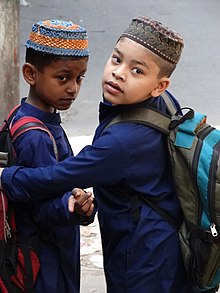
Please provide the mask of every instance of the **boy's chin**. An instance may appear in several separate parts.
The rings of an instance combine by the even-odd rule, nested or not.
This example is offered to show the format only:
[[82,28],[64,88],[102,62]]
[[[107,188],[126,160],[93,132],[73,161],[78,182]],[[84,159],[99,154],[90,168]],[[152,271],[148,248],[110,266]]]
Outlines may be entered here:
[[112,100],[105,98],[103,95],[103,100],[105,104],[113,106],[117,105],[111,101]]
[[66,107],[68,106],[64,107],[65,106],[61,107],[57,107],[56,110],[61,111],[65,111],[71,108],[69,107],[71,106]]

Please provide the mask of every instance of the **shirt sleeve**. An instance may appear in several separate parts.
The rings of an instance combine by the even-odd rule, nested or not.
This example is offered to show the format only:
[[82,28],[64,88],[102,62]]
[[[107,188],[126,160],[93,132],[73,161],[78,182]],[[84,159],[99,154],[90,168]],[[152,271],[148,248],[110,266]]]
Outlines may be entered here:
[[127,177],[128,163],[126,152],[124,151],[123,142],[118,139],[119,138],[112,133],[107,131],[91,145],[87,146],[76,156],[72,156],[52,166],[41,168],[34,168],[13,167],[4,169],[2,176],[2,186],[9,197],[13,200],[21,200],[23,201],[38,200],[42,198],[57,197],[66,192],[71,190],[75,187],[85,188],[94,187],[97,185],[109,185],[114,184]]
[[[39,131],[33,130],[35,131],[30,131],[21,136],[15,143],[17,162],[19,165],[35,167],[42,166],[51,166],[57,163],[51,139],[49,137],[45,132]],[[55,225],[80,225],[80,217],[75,213],[70,213],[68,209],[68,200],[71,194],[72,193],[68,191],[61,197],[54,199],[45,201],[43,198],[39,201],[37,199],[32,206],[32,211],[35,218],[36,222],[46,225],[52,224]],[[39,193],[41,194],[43,189],[41,189]]]
[[71,192],[67,192],[61,197],[51,200],[45,201],[42,203],[36,203],[34,206],[33,211],[33,215],[36,222],[46,226],[57,225],[62,226],[83,225],[87,225],[93,222],[94,220],[95,213],[97,212],[97,204],[95,200],[94,201],[94,210],[91,216],[89,217],[83,216],[83,217],[74,212],[70,213],[68,209],[68,200],[72,193]]
[[16,159],[17,165],[21,165],[27,167],[38,167],[49,166],[57,163],[57,161],[54,152],[53,145],[52,141],[47,133],[43,131],[39,130],[31,130],[25,133],[24,133],[18,137],[14,143],[14,145],[16,152]]

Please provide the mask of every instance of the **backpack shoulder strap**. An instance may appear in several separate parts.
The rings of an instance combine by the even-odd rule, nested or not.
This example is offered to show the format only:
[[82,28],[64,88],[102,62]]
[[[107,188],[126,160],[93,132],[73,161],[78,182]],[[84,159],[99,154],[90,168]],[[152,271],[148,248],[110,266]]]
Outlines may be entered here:
[[180,225],[180,223],[178,223],[177,219],[176,219],[165,211],[164,209],[158,206],[156,202],[152,201],[154,200],[146,196],[141,194],[138,194],[147,205],[148,205],[155,211],[163,218],[167,220],[167,221],[173,228],[178,229]]
[[168,91],[164,91],[161,95],[166,104],[167,107],[171,115],[175,115],[177,111],[177,110],[175,106],[173,101],[167,92]]
[[[176,109],[171,98],[166,91],[162,95],[162,96],[171,115],[170,116],[154,108],[138,108],[127,111],[120,114],[111,120],[104,129],[104,130],[111,125],[118,123],[124,123],[126,122],[143,124],[152,127],[157,130],[167,135],[169,134],[170,130],[171,116],[175,114],[177,110]],[[141,194],[138,194],[146,204],[147,204],[153,209],[161,215],[161,217],[165,218],[170,225],[178,230],[179,224],[175,218],[170,215],[164,210],[160,207],[152,200]]]
[[28,116],[24,116],[18,120],[10,127],[10,131],[13,143],[21,134],[22,134],[30,130],[35,130],[33,129],[40,130],[41,130],[47,133],[49,136],[53,144],[53,147],[56,158],[58,161],[58,151],[57,147],[56,142],[52,134],[46,125],[40,120],[34,117]]
[[173,101],[167,92],[166,91],[161,94],[161,95],[170,113],[170,115],[168,115],[154,108],[134,108],[120,114],[111,120],[104,129],[108,128],[111,125],[118,123],[128,122],[135,123],[144,124],[152,127],[167,135],[169,134],[169,130],[171,121],[171,116],[176,114],[177,110],[175,106]]
[[14,106],[9,113],[5,119],[3,125],[1,126],[0,131],[5,130],[3,129],[8,129],[8,127],[16,113],[19,109],[20,108],[20,104],[19,104],[15,106]]
[[117,116],[111,120],[109,124],[105,127],[105,129],[111,125],[118,123],[123,123],[127,122],[136,123],[142,124],[150,126],[167,135],[169,134],[169,127],[171,120],[170,116],[157,110],[158,109],[150,108],[135,108],[137,109],[132,109],[128,111],[122,113]]

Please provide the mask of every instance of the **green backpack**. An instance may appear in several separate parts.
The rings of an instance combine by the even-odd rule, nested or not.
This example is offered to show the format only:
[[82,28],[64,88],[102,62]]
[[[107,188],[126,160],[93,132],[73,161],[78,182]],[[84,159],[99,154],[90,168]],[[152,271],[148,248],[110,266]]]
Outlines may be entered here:
[[[220,153],[220,131],[206,123],[206,116],[202,114],[195,112],[190,108],[183,108],[178,113],[166,91],[163,95],[163,97],[172,116],[169,116],[152,108],[136,108],[123,113],[115,117],[107,126],[108,127],[113,124],[127,122],[143,124],[150,126],[167,135],[167,140],[172,169],[174,178],[176,193],[180,202],[184,217],[184,221],[179,229],[179,236],[181,244],[183,257],[187,273],[198,291],[205,292],[217,292],[220,281],[220,165],[219,159]],[[162,216],[165,217],[170,224],[176,227],[177,224],[175,220],[153,202],[147,198],[142,196],[142,199]],[[187,110],[186,114],[181,113]]]

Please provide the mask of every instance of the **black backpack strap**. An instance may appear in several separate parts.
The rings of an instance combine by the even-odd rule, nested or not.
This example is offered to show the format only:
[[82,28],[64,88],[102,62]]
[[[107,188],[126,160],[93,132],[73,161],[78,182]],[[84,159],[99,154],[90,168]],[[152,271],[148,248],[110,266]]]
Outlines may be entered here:
[[126,184],[121,182],[122,183],[117,184],[117,190],[121,193],[127,195],[129,195],[130,199],[131,207],[131,218],[133,222],[135,222],[139,220],[140,214],[139,205],[140,207],[140,202],[142,201],[145,203],[155,211],[164,219],[175,229],[179,229],[180,225],[180,223],[174,217],[170,215],[162,208],[157,205],[157,199],[151,198],[145,194],[138,192],[134,191],[131,187]]
[[139,195],[146,204],[148,205],[159,214],[162,218],[166,219],[166,220],[170,225],[176,229],[179,229],[180,225],[176,219],[172,216],[168,214],[165,210],[160,207],[152,200],[148,197],[144,195],[140,194],[142,195]]
[[54,153],[56,157],[57,161],[59,159],[58,156],[58,151],[57,147],[56,142],[52,134],[45,124],[40,120],[34,117],[28,116],[24,116],[18,120],[11,126],[10,127],[10,132],[13,142],[22,134],[30,130],[35,130],[33,129],[40,130],[41,130],[47,133],[49,136],[53,144]]

